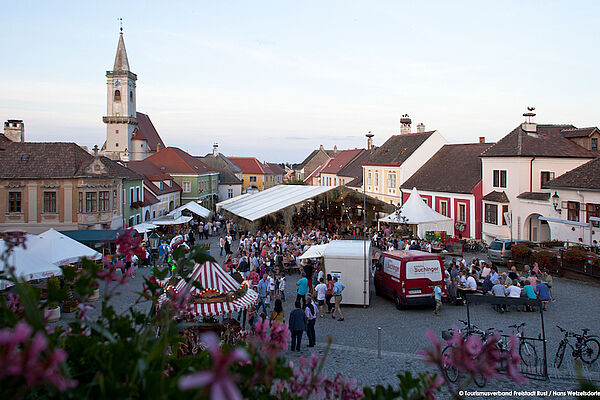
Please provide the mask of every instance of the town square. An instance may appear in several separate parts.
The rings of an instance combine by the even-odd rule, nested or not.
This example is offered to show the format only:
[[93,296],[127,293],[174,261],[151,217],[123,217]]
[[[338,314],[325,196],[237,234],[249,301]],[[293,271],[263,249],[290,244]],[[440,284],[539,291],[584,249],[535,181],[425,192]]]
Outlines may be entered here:
[[600,398],[600,304],[595,300],[600,288],[600,130],[593,96],[597,91],[594,17],[600,10],[595,2],[555,3],[384,2],[291,2],[73,3],[6,4],[5,49],[0,107],[0,273],[0,394],[6,399],[172,399],[431,399]]

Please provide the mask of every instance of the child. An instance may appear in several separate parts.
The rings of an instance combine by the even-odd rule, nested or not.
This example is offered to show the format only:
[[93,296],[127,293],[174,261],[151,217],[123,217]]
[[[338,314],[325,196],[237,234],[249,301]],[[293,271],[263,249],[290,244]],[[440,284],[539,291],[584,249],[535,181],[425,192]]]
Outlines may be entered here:
[[[268,313],[270,308],[270,299],[271,299],[270,295],[267,295],[264,299],[264,303],[266,312]],[[262,318],[264,320],[266,316],[265,312],[261,313],[261,317],[264,313],[265,317]]]
[[285,296],[286,282],[286,278],[283,272],[280,274],[279,285],[279,294],[282,301],[285,301]]

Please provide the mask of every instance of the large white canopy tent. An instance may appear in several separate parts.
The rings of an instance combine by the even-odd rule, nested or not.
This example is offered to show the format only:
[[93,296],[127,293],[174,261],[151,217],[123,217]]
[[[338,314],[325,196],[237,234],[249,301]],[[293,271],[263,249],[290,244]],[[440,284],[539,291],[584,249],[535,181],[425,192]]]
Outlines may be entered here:
[[133,226],[133,229],[139,233],[141,233],[140,234],[149,232],[158,227],[157,225],[148,222],[144,222]]
[[28,253],[48,261],[57,266],[77,262],[82,258],[86,258],[94,260],[100,259],[103,256],[98,252],[75,240],[53,229],[51,229],[38,235],[29,235],[26,244]]
[[233,199],[229,199],[223,202],[217,203],[217,210],[225,210],[249,221],[254,221],[293,205],[298,204],[315,197],[330,191],[336,189],[336,186],[314,186],[292,185],[279,185],[255,194],[244,196],[240,196]]
[[[29,235],[26,244],[29,248],[18,247],[14,247],[7,259],[8,267],[15,267],[14,273],[19,278],[23,278],[28,281],[30,280],[47,278],[55,275],[62,276],[62,270],[56,265],[52,263],[45,258],[30,252],[29,247],[29,238],[35,235]],[[13,283],[5,280],[0,280],[0,291],[8,287],[13,285]],[[0,254],[4,254],[8,247],[4,240],[0,240]],[[0,262],[0,270],[4,270],[7,266]]]
[[409,199],[400,207],[400,216],[406,218],[406,222],[403,222],[398,215],[398,210],[384,217],[379,219],[379,222],[390,223],[405,223],[409,225],[415,225],[417,230],[417,234],[420,238],[424,238],[427,231],[444,231],[451,235],[454,233],[454,223],[453,219],[445,216],[435,211],[426,204],[419,194],[416,188],[413,188]]
[[182,215],[182,211],[187,210],[203,218],[208,218],[211,212],[207,209],[194,201],[189,202],[184,204],[179,207],[175,208],[175,209],[166,215],[172,216],[176,219]]

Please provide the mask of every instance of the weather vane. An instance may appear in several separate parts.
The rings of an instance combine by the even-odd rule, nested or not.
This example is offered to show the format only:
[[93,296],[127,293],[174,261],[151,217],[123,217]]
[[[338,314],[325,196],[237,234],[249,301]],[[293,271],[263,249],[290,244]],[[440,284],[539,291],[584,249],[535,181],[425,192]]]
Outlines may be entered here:
[[118,18],[119,23],[120,27],[120,33],[123,33],[123,26],[122,22],[123,20],[122,18]]

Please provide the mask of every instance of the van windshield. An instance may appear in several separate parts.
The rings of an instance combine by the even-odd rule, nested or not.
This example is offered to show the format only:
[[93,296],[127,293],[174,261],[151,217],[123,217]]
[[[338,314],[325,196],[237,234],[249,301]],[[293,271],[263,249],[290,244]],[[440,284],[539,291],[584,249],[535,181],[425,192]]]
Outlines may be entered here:
[[495,241],[493,241],[490,245],[490,249],[493,250],[502,250],[503,244],[503,242]]

